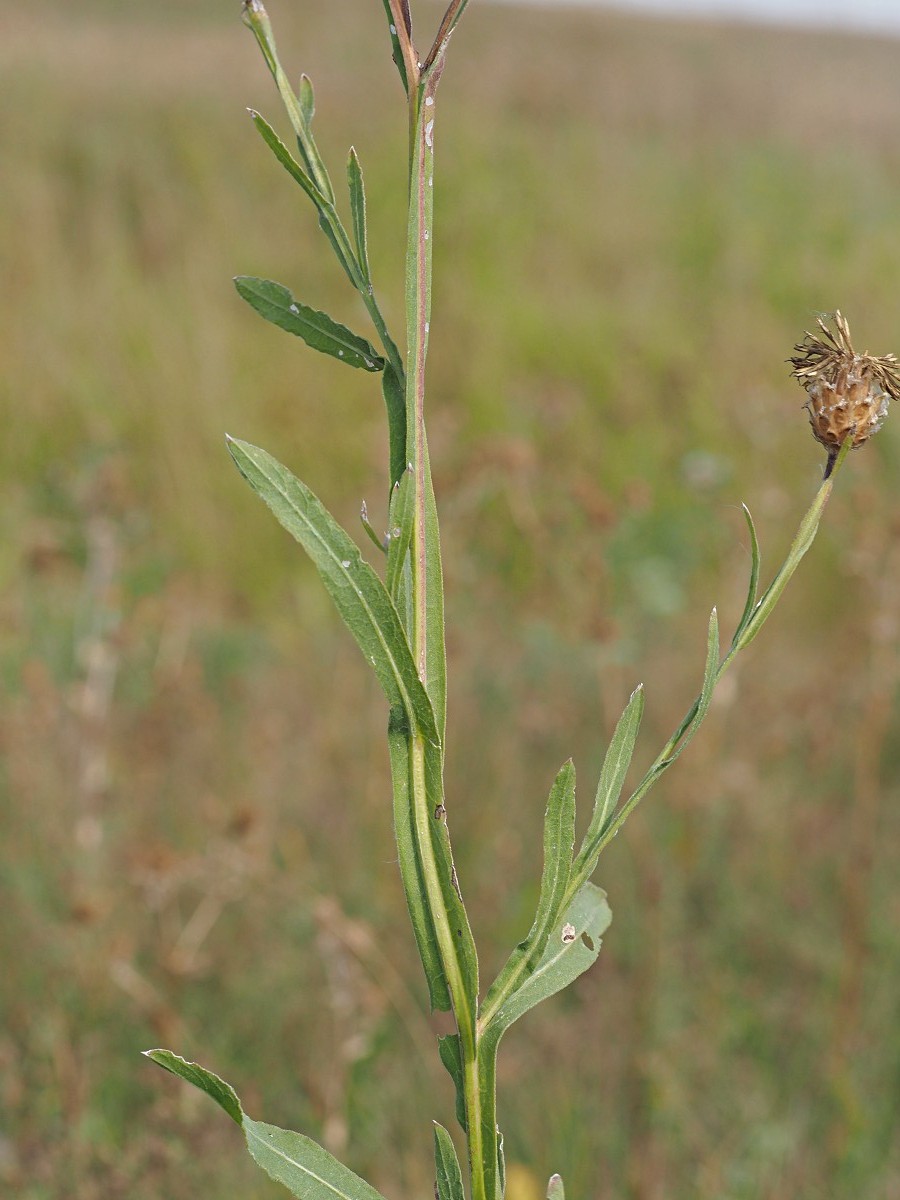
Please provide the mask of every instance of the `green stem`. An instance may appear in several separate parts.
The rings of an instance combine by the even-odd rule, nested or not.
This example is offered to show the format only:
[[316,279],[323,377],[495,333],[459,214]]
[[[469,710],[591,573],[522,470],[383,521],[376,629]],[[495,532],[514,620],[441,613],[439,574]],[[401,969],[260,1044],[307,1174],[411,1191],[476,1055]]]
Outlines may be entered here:
[[[407,338],[406,398],[407,416],[407,452],[413,487],[412,534],[410,544],[412,615],[411,643],[418,671],[434,705],[439,729],[443,741],[445,701],[443,625],[439,538],[425,431],[425,372],[430,316],[434,122],[435,96],[444,63],[441,54],[409,92],[410,149],[410,192],[406,284]],[[473,997],[469,995],[461,965],[458,939],[464,931],[451,929],[432,841],[435,794],[428,790],[424,759],[425,745],[415,736],[411,745],[411,789],[415,829],[429,907],[459,1035],[462,1063],[462,1088],[466,1117],[471,1200],[496,1200],[496,1117],[491,1088],[485,1105]],[[494,1137],[485,1137],[486,1128]]]

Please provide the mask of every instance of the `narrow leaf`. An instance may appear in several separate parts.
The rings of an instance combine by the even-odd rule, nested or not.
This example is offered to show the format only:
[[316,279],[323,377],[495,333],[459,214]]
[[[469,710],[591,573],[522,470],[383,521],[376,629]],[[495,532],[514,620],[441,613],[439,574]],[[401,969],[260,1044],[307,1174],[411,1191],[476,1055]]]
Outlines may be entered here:
[[377,574],[361,556],[354,540],[338,525],[310,489],[268,453],[243,441],[228,439],[229,450],[239,470],[289,533],[300,543],[312,559],[339,612],[377,676],[392,706],[401,706],[429,742],[438,738],[433,712],[419,677],[397,611]]
[[455,1086],[456,1104],[456,1118],[463,1131],[467,1131],[467,1124],[465,1106],[463,1064],[461,1041],[458,1033],[439,1037],[438,1042],[440,1059],[450,1075]]
[[427,901],[426,887],[416,833],[410,785],[409,741],[410,735],[409,721],[402,707],[391,708],[388,733],[388,741],[392,779],[394,827],[400,873],[417,947],[426,978],[432,1010],[447,1011],[451,1008],[451,999],[443,969],[435,928]]
[[444,621],[444,592],[438,516],[431,472],[429,453],[423,430],[423,453],[420,467],[425,473],[424,501],[425,559],[424,581],[426,644],[426,671],[427,689],[434,710],[440,741],[444,741],[446,718],[447,679],[446,672],[446,647]]
[[571,759],[561,768],[551,789],[544,821],[544,862],[538,903],[533,925],[525,940],[516,946],[485,998],[484,1004],[488,1009],[497,996],[505,992],[516,980],[532,971],[543,953],[550,933],[561,915],[560,910],[570,881],[575,825],[575,769]]
[[392,49],[392,58],[398,69],[405,90],[408,94],[409,89],[405,65],[397,31],[394,22],[389,0],[382,0],[385,10],[389,25]]
[[302,74],[298,94],[298,101],[302,117],[307,127],[311,125],[315,111],[315,106],[313,86],[311,80],[306,74]]
[[[444,805],[443,778],[443,754],[439,743],[425,741],[424,746],[424,778],[427,806],[425,816],[432,857],[441,891],[441,905],[440,920],[446,921],[453,941],[451,968],[457,973],[469,1012],[463,1014],[457,1002],[455,1016],[460,1026],[470,1019],[474,1025],[479,987],[478,962],[474,940],[455,871]],[[416,816],[421,817],[417,809]]]
[[359,266],[355,262],[344,232],[334,207],[333,198],[322,190],[306,168],[299,164],[272,128],[258,112],[250,110],[254,124],[281,164],[303,189],[319,211],[319,224],[329,241],[341,265],[354,287],[360,288]]
[[735,649],[741,649],[750,644],[764,624],[794,572],[814,541],[823,512],[831,493],[836,474],[845,459],[851,439],[847,439],[838,456],[830,477],[822,483],[811,506],[802,519],[796,535],[784,562],[752,613],[735,644]]
[[389,593],[403,616],[403,608],[398,602],[401,584],[412,532],[414,494],[410,472],[405,471],[393,489],[389,513],[387,564],[385,582]]
[[347,171],[351,207],[352,225],[358,263],[365,281],[371,283],[370,269],[368,259],[365,191],[361,166],[355,149],[351,147],[348,158]]
[[389,360],[382,373],[382,386],[387,415],[389,439],[390,481],[392,487],[399,481],[407,467],[406,443],[407,439],[406,426],[405,381]]
[[364,499],[361,505],[360,516],[360,520],[364,530],[371,541],[381,553],[386,554],[386,547],[377,533],[369,520],[367,506]]
[[454,1144],[447,1130],[438,1123],[434,1121],[434,1142],[436,1173],[436,1190],[437,1200],[465,1200],[465,1195],[460,1167]]
[[325,314],[296,302],[290,290],[277,282],[239,275],[235,280],[236,290],[260,315],[280,328],[301,338],[311,347],[355,367],[373,372],[382,370],[384,362],[367,340],[354,334]]
[[759,545],[754,523],[749,508],[744,504],[742,508],[749,532],[751,545],[751,567],[746,602],[731,644],[735,645],[749,622],[755,609],[761,561]]
[[286,1187],[298,1200],[383,1200],[379,1192],[343,1164],[321,1146],[305,1135],[253,1120],[246,1116],[233,1089],[213,1073],[166,1050],[153,1050],[145,1053],[154,1062],[207,1093],[242,1127],[250,1154],[269,1176]]
[[601,769],[592,818],[578,857],[579,868],[585,866],[593,854],[596,841],[602,834],[609,818],[616,806],[632,759],[644,708],[643,686],[639,686],[633,693],[616,727]]
[[326,196],[322,193],[308,174],[294,158],[268,122],[257,111],[250,109],[250,114],[255,126],[280,163],[303,189],[316,205],[320,212],[327,208],[329,202]]
[[612,919],[605,892],[590,883],[585,883],[576,895],[563,917],[553,930],[542,956],[532,973],[518,986],[493,1015],[485,1028],[483,1037],[495,1044],[511,1024],[543,1000],[562,990],[587,970],[598,958],[602,936]]
[[713,608],[709,619],[706,657],[703,682],[700,695],[676,736],[677,745],[669,757],[666,765],[670,764],[681,754],[695,734],[706,715],[712,699],[719,667],[719,639],[717,610]]

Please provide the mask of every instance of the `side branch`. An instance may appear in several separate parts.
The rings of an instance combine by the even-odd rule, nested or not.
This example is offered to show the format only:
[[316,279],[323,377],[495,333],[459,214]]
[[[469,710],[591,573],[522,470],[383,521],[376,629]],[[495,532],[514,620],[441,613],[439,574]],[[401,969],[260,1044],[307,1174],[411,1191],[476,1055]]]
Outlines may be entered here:
[[402,53],[407,80],[408,93],[413,94],[418,84],[420,76],[420,66],[417,53],[412,40],[410,14],[408,0],[388,0],[395,30],[395,34]]

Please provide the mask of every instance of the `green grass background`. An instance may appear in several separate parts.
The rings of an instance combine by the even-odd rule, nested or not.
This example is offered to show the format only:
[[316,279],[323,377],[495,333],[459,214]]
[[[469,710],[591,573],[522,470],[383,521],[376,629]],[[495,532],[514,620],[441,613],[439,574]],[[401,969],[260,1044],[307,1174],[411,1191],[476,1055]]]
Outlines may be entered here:
[[[270,275],[365,332],[365,321],[300,195],[267,153],[243,111],[249,104],[282,123],[273,90],[233,3],[33,3],[3,17],[0,205],[2,470],[0,963],[0,1189],[25,1200],[275,1197],[220,1113],[137,1056],[164,1043],[233,1081],[251,1114],[316,1135],[393,1198],[431,1195],[430,1117],[453,1123],[393,858],[382,701],[301,555],[242,484],[223,449],[224,430],[264,445],[296,470],[353,529],[362,497],[383,525],[386,437],[377,386],[261,322],[233,293],[232,274]],[[842,307],[862,349],[900,352],[900,43],[475,4],[457,33],[439,99],[435,302],[430,363],[431,446],[444,532],[451,680],[447,784],[457,863],[489,978],[531,921],[545,796],[560,762],[574,754],[587,810],[605,742],[632,687],[643,679],[649,698],[637,768],[649,761],[697,691],[709,607],[729,626],[740,612],[749,560],[739,502],[751,505],[771,572],[814,492],[822,463],[783,360],[817,311]],[[562,1171],[570,1196],[603,1200],[795,1200],[900,1197],[900,931],[898,427],[847,463],[816,546],[769,626],[725,682],[702,734],[600,864],[615,916],[598,967],[510,1034],[501,1060],[500,1093],[513,1200],[534,1200],[550,1171]],[[352,141],[367,173],[373,266],[392,328],[401,327],[405,125],[378,2],[270,3],[285,62],[317,83],[319,141],[337,178]],[[436,24],[439,10],[419,0],[420,25]]]

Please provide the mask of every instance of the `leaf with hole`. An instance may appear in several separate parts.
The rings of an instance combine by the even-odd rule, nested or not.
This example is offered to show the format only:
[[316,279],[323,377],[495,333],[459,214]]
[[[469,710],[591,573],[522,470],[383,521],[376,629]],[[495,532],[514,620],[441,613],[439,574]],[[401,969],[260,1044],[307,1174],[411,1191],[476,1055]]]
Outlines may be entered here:
[[582,887],[552,932],[542,956],[534,969],[493,1014],[482,1033],[484,1041],[494,1046],[508,1027],[537,1004],[555,994],[570,984],[593,965],[599,955],[602,935],[610,924],[611,914],[605,892],[589,882]]

